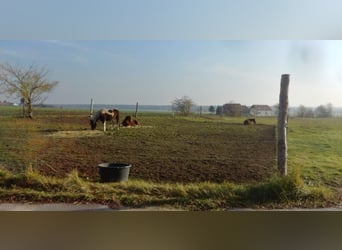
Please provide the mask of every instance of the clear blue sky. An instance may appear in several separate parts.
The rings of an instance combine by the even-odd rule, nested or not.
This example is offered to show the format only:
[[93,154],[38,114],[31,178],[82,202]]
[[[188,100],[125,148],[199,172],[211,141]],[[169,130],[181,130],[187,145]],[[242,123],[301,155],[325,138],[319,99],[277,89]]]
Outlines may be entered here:
[[314,106],[330,102],[335,106],[342,106],[342,64],[339,59],[342,55],[342,42],[338,40],[334,41],[325,41],[316,39],[341,39],[342,35],[340,30],[342,2],[335,0],[270,1],[186,0],[165,1],[161,0],[128,0],[124,1],[106,0],[53,1],[39,0],[24,1],[14,0],[5,0],[1,2],[0,29],[0,62],[8,62],[21,65],[33,63],[44,66],[50,70],[50,79],[60,81],[58,86],[49,96],[46,103],[66,103],[75,104],[88,103],[92,96],[97,103],[120,104],[133,104],[137,101],[142,104],[170,104],[173,99],[185,95],[190,96],[198,105],[219,105],[232,101],[249,105],[256,104],[267,104],[272,105],[278,102],[279,96],[280,76],[284,73],[291,73],[290,94],[290,105],[299,105]]
[[59,39],[63,40],[86,39],[147,39],[151,40],[162,39],[299,39],[342,39],[342,33],[340,27],[342,18],[340,14],[342,7],[342,1],[337,0],[201,0],[49,0],[1,0],[0,31],[1,36],[7,39]]

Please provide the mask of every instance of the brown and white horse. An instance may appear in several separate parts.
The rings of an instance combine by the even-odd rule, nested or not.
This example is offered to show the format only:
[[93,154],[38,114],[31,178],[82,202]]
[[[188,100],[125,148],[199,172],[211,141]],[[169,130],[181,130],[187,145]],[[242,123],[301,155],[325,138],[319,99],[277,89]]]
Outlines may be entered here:
[[131,117],[132,116],[126,116],[123,122],[122,123],[123,126],[126,127],[138,126],[139,124],[139,122]]
[[106,131],[106,123],[107,121],[111,121],[112,125],[112,129],[114,129],[114,122],[116,121],[117,128],[119,129],[120,124],[120,114],[119,110],[115,109],[104,109],[106,108],[99,110],[92,115],[90,115],[90,125],[92,130],[95,130],[97,125],[97,121],[100,120],[103,124],[103,131]]
[[256,124],[256,120],[253,118],[249,118],[251,119],[246,119],[243,124],[246,125]]

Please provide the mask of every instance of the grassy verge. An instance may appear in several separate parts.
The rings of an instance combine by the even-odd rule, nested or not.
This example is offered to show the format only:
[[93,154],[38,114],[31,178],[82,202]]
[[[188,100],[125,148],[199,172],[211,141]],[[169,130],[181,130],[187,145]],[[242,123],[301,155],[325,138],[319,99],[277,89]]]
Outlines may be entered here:
[[268,208],[301,207],[323,207],[337,202],[337,198],[331,190],[320,186],[313,187],[305,185],[301,177],[297,174],[292,174],[284,178],[274,177],[263,182],[251,184],[234,184],[226,182],[220,184],[207,182],[203,183],[181,184],[174,183],[166,184],[153,183],[134,179],[124,183],[104,183],[89,181],[79,177],[77,171],[70,172],[66,178],[59,178],[43,176],[28,167],[22,174],[14,174],[4,169],[0,169],[0,200],[14,202],[18,201],[39,202],[63,202],[96,203],[107,204],[114,208],[126,207],[139,208],[149,206],[167,206],[192,211],[221,210],[240,207]]

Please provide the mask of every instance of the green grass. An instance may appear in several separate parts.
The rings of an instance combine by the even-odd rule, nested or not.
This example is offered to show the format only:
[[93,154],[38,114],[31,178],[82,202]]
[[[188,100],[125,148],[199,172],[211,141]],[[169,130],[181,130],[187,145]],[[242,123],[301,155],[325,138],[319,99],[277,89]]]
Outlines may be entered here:
[[93,202],[107,204],[114,208],[127,207],[164,206],[194,211],[203,210],[222,210],[234,207],[275,208],[292,206],[305,207],[321,207],[332,204],[335,195],[329,189],[322,187],[306,187],[298,174],[290,175],[284,178],[280,177],[274,177],[264,182],[245,185],[240,185],[228,183],[221,183],[163,184],[153,183],[134,179],[124,183],[100,183],[87,181],[79,177],[77,171],[73,171],[65,178],[56,178],[43,176],[29,168],[20,174],[13,174],[4,169],[0,169],[0,199],[4,201],[55,202],[72,202],[89,203]]
[[332,118],[327,119],[292,119],[289,121],[288,136],[289,171],[298,167],[306,183],[313,186],[324,185],[340,188],[342,187],[342,119]]

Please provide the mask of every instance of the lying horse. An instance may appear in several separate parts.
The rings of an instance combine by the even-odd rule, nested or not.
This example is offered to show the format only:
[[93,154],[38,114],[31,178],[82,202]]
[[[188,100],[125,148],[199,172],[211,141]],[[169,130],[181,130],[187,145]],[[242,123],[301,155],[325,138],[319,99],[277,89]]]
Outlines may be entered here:
[[114,121],[116,121],[117,127],[118,129],[119,127],[120,114],[119,110],[115,109],[109,110],[111,109],[100,109],[102,110],[98,110],[97,112],[90,116],[90,125],[92,130],[95,130],[97,125],[97,121],[100,120],[103,124],[103,131],[106,131],[106,123],[107,121],[111,121],[112,123],[112,128],[114,128]]
[[246,119],[243,124],[246,125],[256,124],[256,120],[253,118],[249,118],[251,119]]
[[122,123],[122,124],[124,127],[135,126],[139,125],[139,122],[131,117],[132,116],[126,116],[123,122]]

